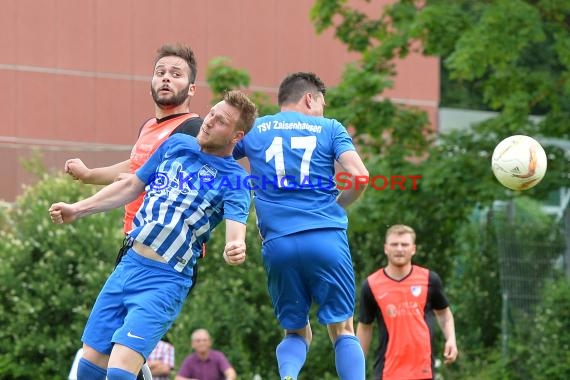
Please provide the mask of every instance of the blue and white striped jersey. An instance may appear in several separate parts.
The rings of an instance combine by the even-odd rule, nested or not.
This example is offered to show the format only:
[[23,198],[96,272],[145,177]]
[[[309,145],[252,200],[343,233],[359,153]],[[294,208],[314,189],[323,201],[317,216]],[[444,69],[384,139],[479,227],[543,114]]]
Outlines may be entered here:
[[233,153],[236,159],[246,156],[250,161],[255,207],[258,218],[258,226],[265,241],[288,234],[306,230],[324,228],[346,228],[348,222],[345,210],[336,202],[338,191],[336,187],[334,162],[344,152],[355,149],[351,139],[343,125],[336,120],[288,111],[258,118],[252,130],[236,146]]
[[136,173],[139,179],[147,184],[145,198],[134,219],[133,228],[128,234],[135,240],[152,248],[173,266],[175,270],[190,275],[195,262],[200,255],[203,244],[209,239],[211,231],[224,219],[229,219],[246,224],[250,206],[250,189],[246,179],[248,174],[231,156],[225,157],[214,156],[201,152],[199,144],[194,137],[178,133],[165,141]]

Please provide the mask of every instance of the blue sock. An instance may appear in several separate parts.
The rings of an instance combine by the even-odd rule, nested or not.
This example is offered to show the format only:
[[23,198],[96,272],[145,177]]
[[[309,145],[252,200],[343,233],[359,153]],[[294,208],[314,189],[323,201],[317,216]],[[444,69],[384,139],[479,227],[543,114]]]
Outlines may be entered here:
[[79,361],[77,369],[77,380],[105,380],[106,375],[107,371],[103,368],[98,366],[91,362],[83,358],[82,357]]
[[287,334],[276,348],[276,353],[280,376],[282,380],[285,376],[289,376],[293,379],[297,379],[299,373],[305,362],[308,350],[308,346],[304,338],[296,334]]
[[350,335],[340,335],[337,339],[334,345],[335,353],[335,360],[337,373],[341,380],[365,380],[365,360],[363,352],[358,339],[354,336]]
[[108,368],[107,373],[107,379],[110,380],[136,380],[137,376],[137,375],[134,374],[122,369],[118,368]]

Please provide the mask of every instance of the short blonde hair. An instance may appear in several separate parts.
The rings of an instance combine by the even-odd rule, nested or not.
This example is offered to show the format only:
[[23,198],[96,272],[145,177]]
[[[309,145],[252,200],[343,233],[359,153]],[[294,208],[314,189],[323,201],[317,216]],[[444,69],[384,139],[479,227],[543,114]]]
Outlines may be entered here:
[[246,135],[252,128],[258,113],[257,107],[246,94],[238,90],[232,90],[225,93],[223,99],[225,102],[238,109],[240,113],[239,119],[237,123],[237,129],[243,131]]
[[386,232],[386,239],[387,241],[389,235],[393,234],[400,235],[406,234],[410,234],[415,245],[416,235],[414,229],[406,225],[400,224],[396,224],[398,225],[391,225]]

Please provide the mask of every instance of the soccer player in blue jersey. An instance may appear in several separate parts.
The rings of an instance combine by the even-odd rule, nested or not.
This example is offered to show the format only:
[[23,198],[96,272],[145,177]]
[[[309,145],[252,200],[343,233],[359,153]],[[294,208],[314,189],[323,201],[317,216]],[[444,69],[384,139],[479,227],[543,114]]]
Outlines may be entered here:
[[229,265],[243,264],[246,256],[245,238],[246,222],[250,206],[250,189],[242,183],[247,173],[232,157],[233,146],[249,132],[257,115],[257,108],[244,93],[231,90],[206,116],[197,137],[181,134],[177,134],[167,139],[135,174],[107,186],[91,197],[72,204],[54,203],[49,210],[53,223],[68,223],[91,214],[119,207],[133,200],[145,189],[146,194],[142,205],[134,218],[134,227],[127,236],[132,240],[132,246],[103,287],[93,307],[82,337],[84,353],[78,367],[78,380],[134,380],[144,361],[177,317],[192,285],[192,274],[197,259],[213,228],[225,219],[226,227],[226,244],[222,255]]
[[[323,117],[325,102],[325,85],[314,73],[296,73],[288,76],[281,83],[278,94],[278,102],[282,111],[277,114],[258,118],[251,132],[235,148],[233,157],[240,158],[246,156],[249,160],[258,224],[263,241],[262,252],[268,287],[275,314],[286,334],[275,350],[281,379],[295,380],[304,364],[312,336],[311,327],[308,318],[312,300],[318,304],[318,319],[327,329],[334,346],[337,372],[341,380],[365,380],[364,355],[354,332],[353,317],[355,302],[355,280],[346,232],[347,220],[345,209],[364,192],[364,179],[357,182],[356,178],[368,178],[368,173],[345,128],[338,121]],[[345,178],[354,178],[353,182],[339,193],[334,183],[335,161],[341,165]]]

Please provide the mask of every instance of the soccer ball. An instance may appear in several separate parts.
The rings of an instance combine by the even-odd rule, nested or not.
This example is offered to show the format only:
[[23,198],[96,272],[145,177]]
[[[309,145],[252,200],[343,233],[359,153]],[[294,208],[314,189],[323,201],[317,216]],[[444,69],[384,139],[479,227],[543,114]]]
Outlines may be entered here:
[[534,139],[528,136],[522,135],[513,135],[502,140],[495,148],[492,157],[492,171],[499,182],[506,187],[515,190],[520,191],[529,189],[537,185],[543,178],[546,172],[547,166],[547,158],[544,150],[540,144]]

